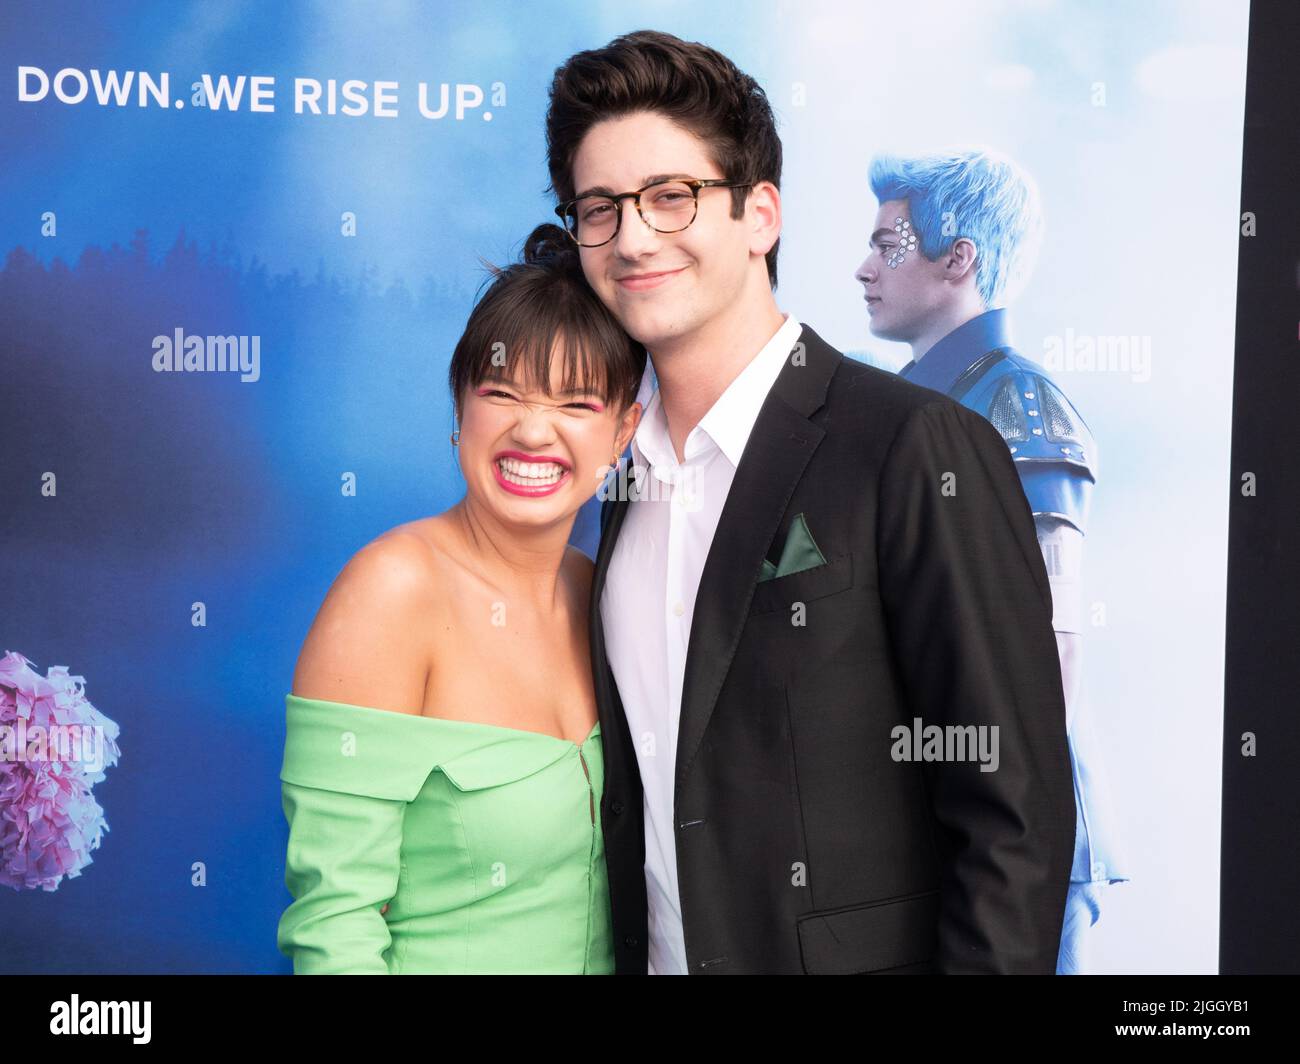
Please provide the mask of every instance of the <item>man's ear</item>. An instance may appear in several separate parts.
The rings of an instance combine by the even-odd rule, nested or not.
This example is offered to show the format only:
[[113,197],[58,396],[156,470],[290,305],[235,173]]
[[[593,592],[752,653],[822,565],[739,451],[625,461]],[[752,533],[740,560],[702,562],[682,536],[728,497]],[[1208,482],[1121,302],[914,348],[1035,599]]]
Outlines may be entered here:
[[965,237],[959,237],[945,257],[944,280],[958,281],[976,268],[977,248],[973,241]]
[[758,182],[751,190],[747,198],[747,211],[751,218],[751,253],[766,256],[781,234],[782,221],[780,192],[776,185],[769,181]]

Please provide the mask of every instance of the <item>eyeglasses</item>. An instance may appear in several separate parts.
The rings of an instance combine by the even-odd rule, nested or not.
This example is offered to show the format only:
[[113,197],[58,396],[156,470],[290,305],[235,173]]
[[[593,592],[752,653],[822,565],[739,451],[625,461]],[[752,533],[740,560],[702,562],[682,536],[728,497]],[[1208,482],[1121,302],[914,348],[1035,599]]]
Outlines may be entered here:
[[577,244],[583,247],[597,247],[609,242],[617,235],[621,224],[621,201],[627,198],[634,199],[639,216],[658,233],[678,232],[690,226],[697,215],[699,190],[706,187],[752,187],[751,182],[731,182],[724,179],[699,179],[683,178],[653,183],[635,191],[616,195],[590,194],[578,197],[556,207],[555,212],[563,221],[566,229]]

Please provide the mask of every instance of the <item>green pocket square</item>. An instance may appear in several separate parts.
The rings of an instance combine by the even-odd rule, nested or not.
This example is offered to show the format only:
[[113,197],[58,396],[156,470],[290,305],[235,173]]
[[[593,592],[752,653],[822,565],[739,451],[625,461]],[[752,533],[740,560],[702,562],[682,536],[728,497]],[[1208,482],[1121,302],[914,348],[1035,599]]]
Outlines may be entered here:
[[808,528],[803,513],[798,513],[792,521],[787,534],[778,565],[773,566],[769,559],[763,559],[758,582],[761,582],[819,566],[825,564],[826,560],[815,543]]

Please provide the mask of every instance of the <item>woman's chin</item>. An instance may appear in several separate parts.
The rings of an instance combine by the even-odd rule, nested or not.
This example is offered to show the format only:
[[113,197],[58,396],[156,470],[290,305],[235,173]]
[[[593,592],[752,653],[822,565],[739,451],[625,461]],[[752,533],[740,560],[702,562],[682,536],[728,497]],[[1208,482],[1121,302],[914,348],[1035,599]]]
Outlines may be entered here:
[[512,524],[524,527],[545,527],[575,516],[579,505],[585,500],[576,500],[571,489],[563,484],[560,489],[544,495],[522,495],[511,492],[494,483],[489,483],[478,497],[480,506],[496,514],[503,524]]

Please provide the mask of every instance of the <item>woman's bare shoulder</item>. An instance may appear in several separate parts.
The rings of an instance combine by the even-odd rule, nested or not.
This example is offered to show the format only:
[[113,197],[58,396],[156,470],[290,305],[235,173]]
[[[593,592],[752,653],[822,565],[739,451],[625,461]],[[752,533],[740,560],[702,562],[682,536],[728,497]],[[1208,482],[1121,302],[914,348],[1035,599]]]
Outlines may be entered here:
[[439,587],[437,563],[419,530],[406,524],[387,531],[357,550],[335,578],[306,636],[294,674],[292,692],[300,696],[416,713],[421,711],[428,670],[426,624]]

